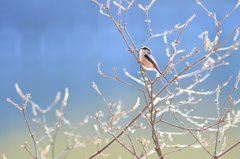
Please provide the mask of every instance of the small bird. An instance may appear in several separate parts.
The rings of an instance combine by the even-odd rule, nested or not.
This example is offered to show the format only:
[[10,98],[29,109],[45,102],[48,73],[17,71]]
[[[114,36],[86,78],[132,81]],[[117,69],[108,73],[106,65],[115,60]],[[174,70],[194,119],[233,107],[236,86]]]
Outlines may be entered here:
[[153,56],[152,57],[151,51],[148,47],[144,46],[142,47],[141,48],[139,52],[139,59],[141,63],[147,71],[148,70],[152,70],[157,71],[169,84],[169,82],[164,76],[161,72],[158,66],[156,61]]

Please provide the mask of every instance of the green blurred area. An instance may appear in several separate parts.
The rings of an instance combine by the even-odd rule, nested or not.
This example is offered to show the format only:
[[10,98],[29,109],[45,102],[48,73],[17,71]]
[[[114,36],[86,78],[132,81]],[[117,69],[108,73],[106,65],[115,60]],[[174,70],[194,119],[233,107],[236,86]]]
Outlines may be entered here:
[[[29,149],[33,151],[33,146],[31,141],[29,135],[20,133],[18,135],[12,134],[8,134],[8,137],[1,141],[0,149],[0,153],[4,154],[10,159],[31,159],[31,156],[27,153],[25,149],[20,146],[21,145],[28,141],[28,145]],[[86,134],[80,138],[79,142],[86,142],[86,147],[83,147],[71,150],[67,157],[67,158],[72,159],[83,159],[90,156],[92,154],[97,151],[97,147],[102,148],[112,137],[105,134],[101,134],[101,142],[99,145],[93,144],[93,139],[97,137],[91,125],[89,128],[87,125],[88,130],[83,130]],[[167,154],[167,153],[172,151],[176,151],[166,156],[166,159],[196,159],[211,158],[207,152],[202,148],[198,148],[194,149],[190,148],[180,150],[172,148],[166,148],[163,150],[163,154]],[[114,143],[102,153],[105,155],[100,155],[95,158],[104,159],[119,159],[120,155],[122,159],[132,158],[129,152],[125,149],[117,142]],[[141,133],[135,133],[130,135],[134,145],[137,154],[141,154],[142,150],[142,146],[138,141],[138,139],[145,138],[151,142],[148,147],[148,151],[154,149],[153,144],[150,133],[138,131]],[[170,144],[191,144],[194,140],[193,136],[189,135],[184,135],[186,136],[176,137]],[[66,138],[61,135],[64,131],[59,131],[60,134],[57,139],[56,146],[56,154],[60,153],[66,146],[67,144]],[[227,145],[225,150],[235,143],[240,139],[235,137],[239,136],[238,135],[238,131],[230,131],[226,133],[227,139]],[[209,144],[206,148],[210,153],[214,153],[214,145],[215,133],[209,135],[209,133],[203,133],[203,136],[206,137]],[[221,159],[234,159],[240,156],[239,147],[235,147]],[[123,142],[129,147],[131,147],[131,144],[127,137],[122,136],[120,139]],[[46,147],[49,143],[46,138],[39,146],[42,148]],[[155,159],[157,158],[156,154],[148,156],[149,159]],[[47,156],[51,159],[51,150]],[[221,150],[222,143],[218,144]],[[87,135],[87,133],[91,134],[93,135]]]

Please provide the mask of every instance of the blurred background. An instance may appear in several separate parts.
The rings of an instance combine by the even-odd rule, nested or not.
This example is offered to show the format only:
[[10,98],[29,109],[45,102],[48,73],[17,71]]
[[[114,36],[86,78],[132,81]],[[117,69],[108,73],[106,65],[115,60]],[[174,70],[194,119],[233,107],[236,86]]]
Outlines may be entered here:
[[[102,78],[97,71],[97,66],[100,61],[102,70],[107,73],[111,74],[114,66],[118,72],[119,76],[124,77],[123,68],[124,68],[137,77],[138,66],[132,56],[127,52],[127,48],[111,21],[106,17],[99,14],[99,7],[89,0],[73,0],[69,1],[63,0],[27,0],[23,1],[15,0],[0,0],[0,142],[0,154],[4,153],[12,159],[16,154],[23,155],[27,154],[20,147],[29,137],[23,121],[21,113],[14,107],[5,101],[7,97],[18,103],[22,103],[15,90],[14,84],[18,82],[24,93],[31,93],[32,99],[42,107],[46,107],[50,105],[58,91],[62,92],[68,86],[70,95],[68,108],[65,115],[75,123],[83,119],[86,114],[90,115],[101,109],[106,109],[101,99],[91,87],[93,80],[97,83],[99,87],[109,100],[121,100],[125,108],[131,107],[135,103],[136,98],[139,94],[131,88],[127,87],[110,80]],[[198,37],[203,31],[208,30],[210,39],[213,40],[216,30],[212,19],[198,6],[194,0],[159,0],[154,4],[149,13],[150,15],[153,33],[161,33],[174,27],[175,24],[184,22],[193,14],[197,15],[193,22],[187,28],[180,41],[179,49],[184,49],[189,52],[203,41]],[[138,2],[144,5],[149,3],[149,0],[137,0],[135,4],[128,14],[128,29],[133,39],[138,47],[142,46],[148,37],[147,25],[144,21],[146,18],[144,13],[137,6]],[[231,65],[215,70],[212,76],[205,85],[206,88],[215,88],[217,83],[223,82],[231,75],[235,78],[240,67],[239,62],[239,51],[235,51],[227,60]],[[216,12],[218,18],[220,19],[236,4],[237,0],[212,0],[208,1],[204,0],[202,1],[211,11]],[[147,44],[152,50],[161,69],[167,65],[167,57],[165,53],[165,47],[162,38],[151,39]],[[223,23],[222,27],[223,33],[221,39],[225,39],[240,22],[240,10],[238,9]],[[177,33],[172,38],[176,38]]]

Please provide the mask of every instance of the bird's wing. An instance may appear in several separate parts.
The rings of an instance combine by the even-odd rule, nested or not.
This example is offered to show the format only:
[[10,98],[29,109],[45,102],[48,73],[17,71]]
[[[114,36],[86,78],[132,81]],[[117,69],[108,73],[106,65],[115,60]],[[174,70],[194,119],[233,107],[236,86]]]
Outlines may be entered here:
[[157,62],[156,61],[152,55],[150,54],[145,54],[144,57],[153,64],[155,68],[157,67],[158,68]]
[[169,83],[168,79],[162,74],[157,64],[157,63],[151,54],[145,54],[144,57],[153,64],[158,73]]

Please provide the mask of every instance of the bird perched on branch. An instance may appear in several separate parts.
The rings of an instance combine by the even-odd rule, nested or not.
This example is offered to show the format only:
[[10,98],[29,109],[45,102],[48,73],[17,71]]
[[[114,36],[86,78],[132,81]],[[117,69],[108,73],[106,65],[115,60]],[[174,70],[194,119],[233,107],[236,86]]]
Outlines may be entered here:
[[141,63],[146,70],[152,70],[157,72],[158,73],[169,83],[169,82],[164,76],[161,72],[158,66],[156,61],[152,55],[151,51],[148,47],[145,46],[141,47],[141,48],[139,52],[139,59]]

